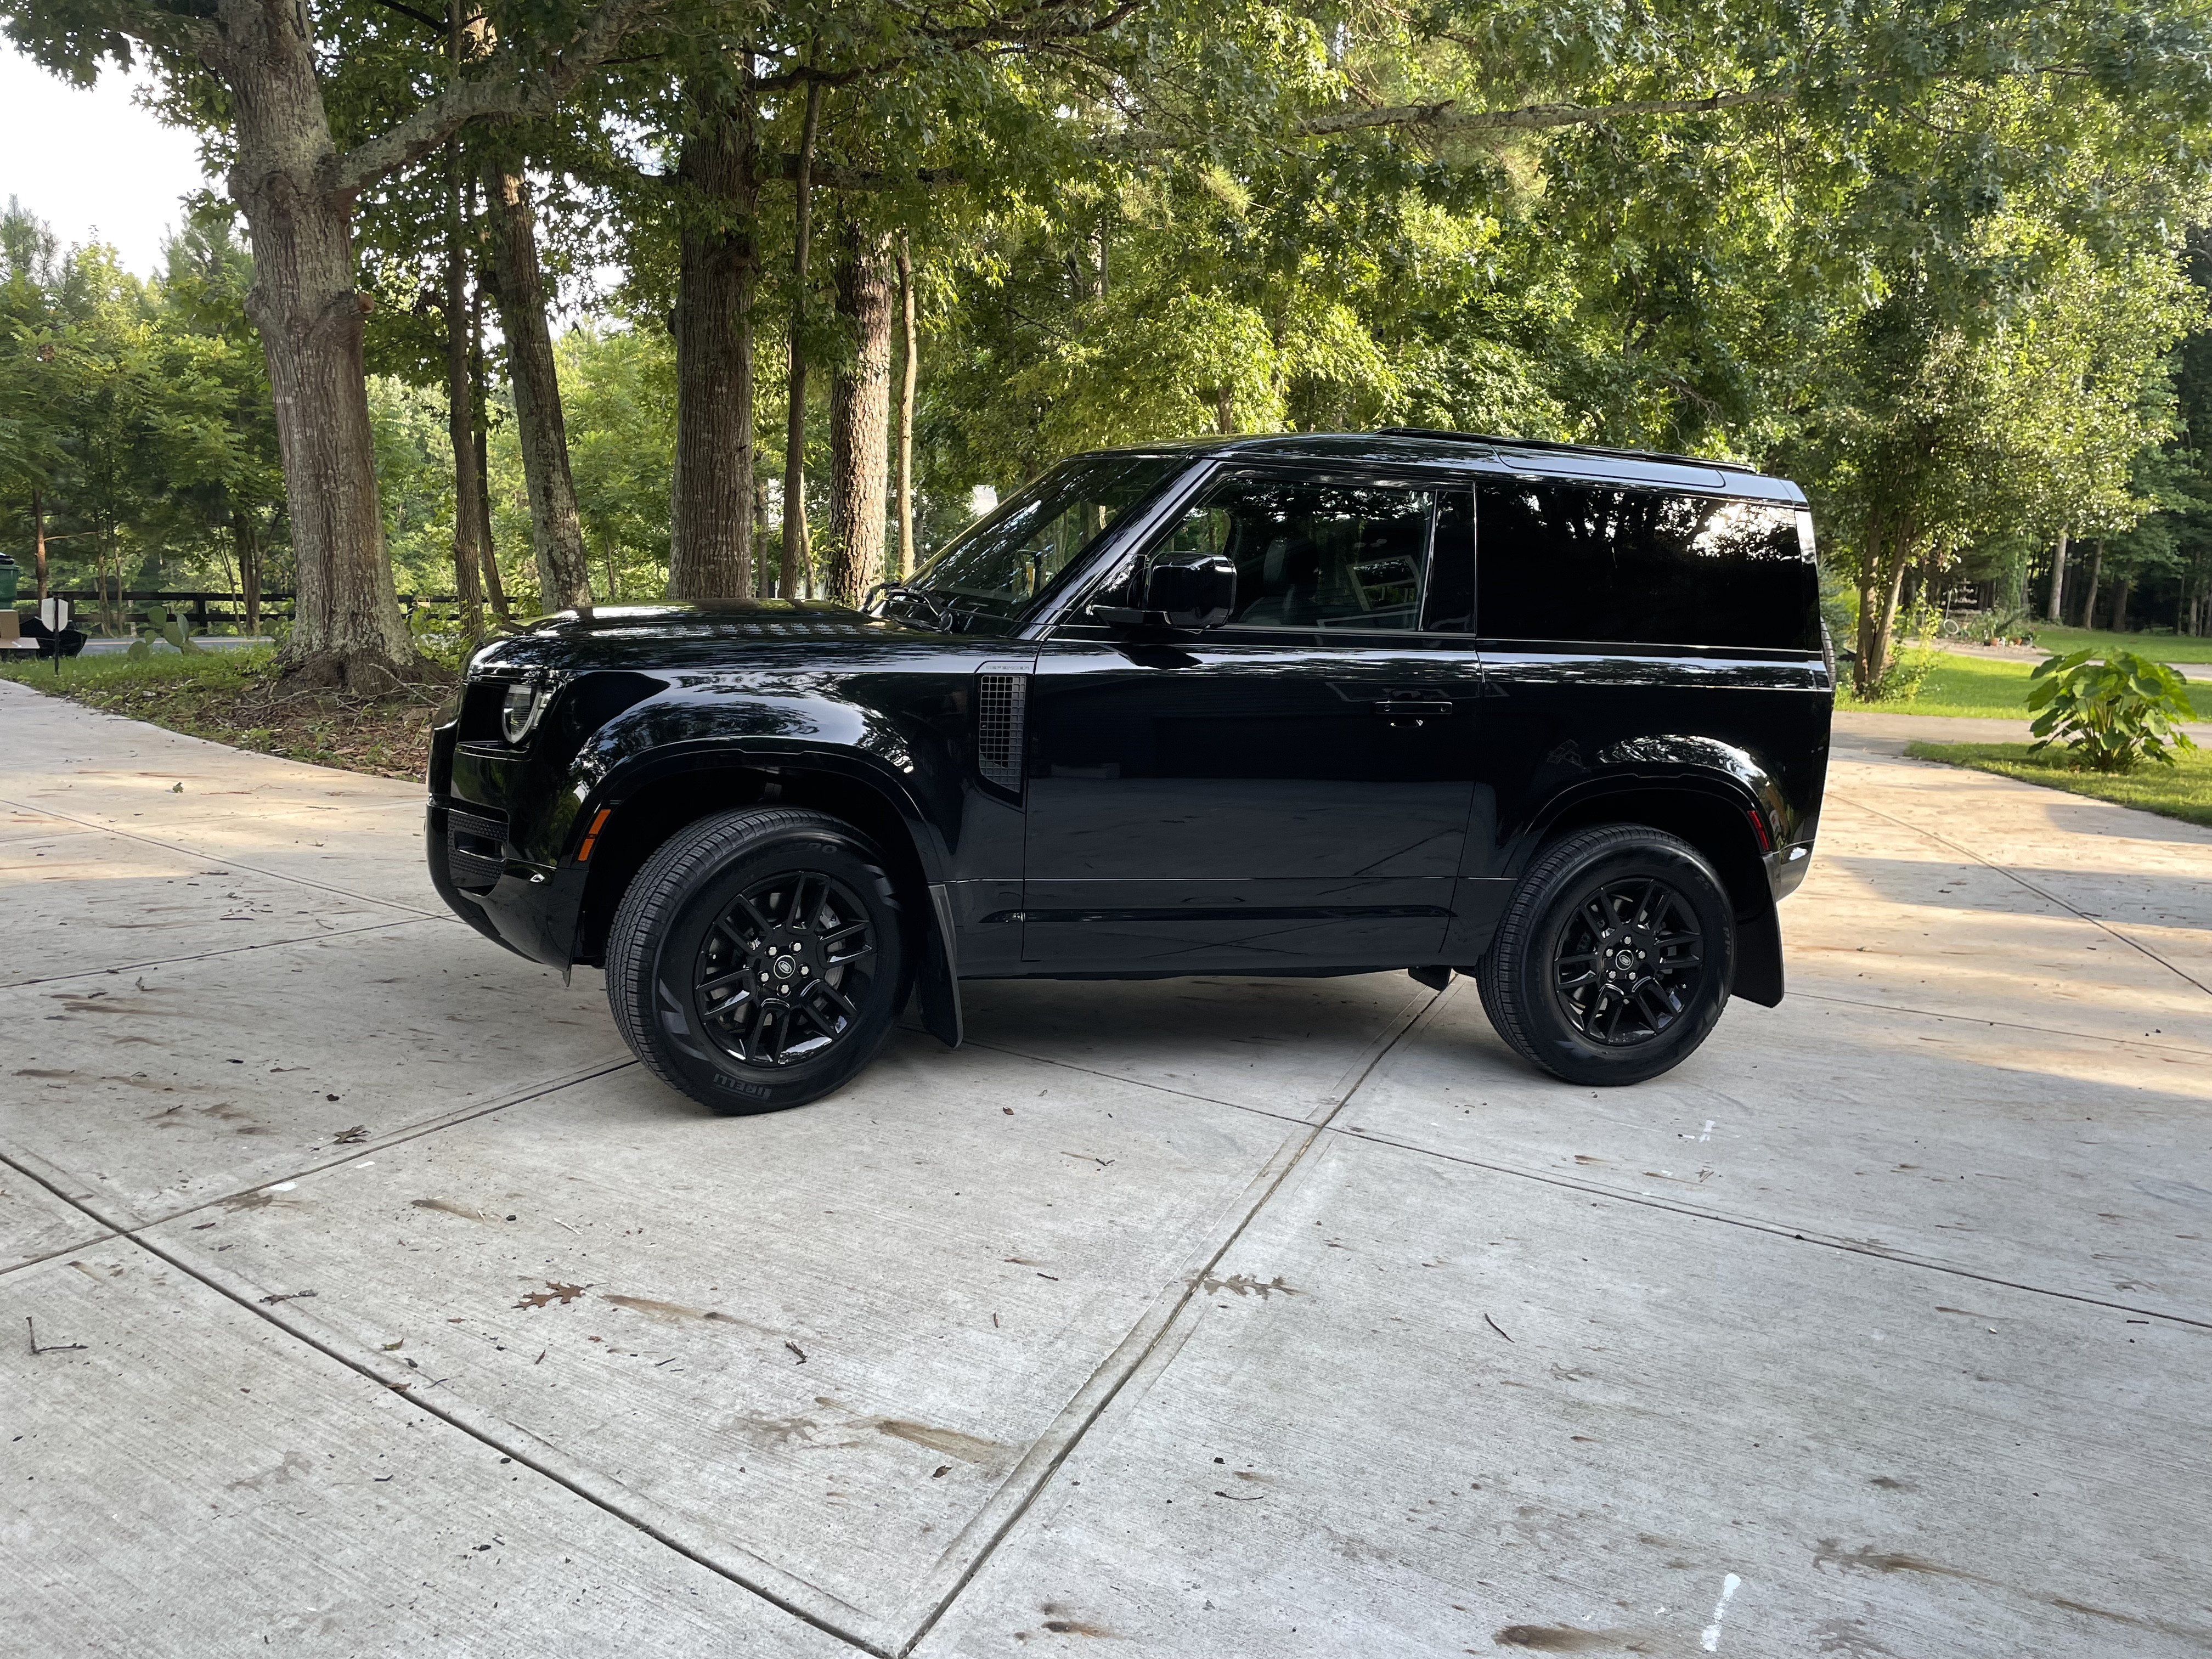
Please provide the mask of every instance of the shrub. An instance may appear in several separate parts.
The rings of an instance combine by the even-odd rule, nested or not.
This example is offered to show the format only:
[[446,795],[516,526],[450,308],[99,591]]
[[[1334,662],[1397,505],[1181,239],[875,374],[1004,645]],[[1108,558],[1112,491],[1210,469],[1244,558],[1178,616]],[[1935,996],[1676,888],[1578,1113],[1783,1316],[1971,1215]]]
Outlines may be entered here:
[[2008,608],[1964,612],[1944,618],[1941,631],[1943,637],[1978,641],[1984,645],[2013,644],[2033,645],[2034,622],[2027,611],[2016,606]]
[[2047,658],[2033,672],[2026,705],[2034,714],[2033,753],[2063,742],[2074,765],[2106,772],[2128,772],[2146,758],[2169,767],[2176,764],[2176,751],[2197,747],[2179,725],[2195,717],[2182,677],[2168,665],[2125,652],[2112,652],[2100,662],[2091,649]]
[[1871,702],[1909,702],[1917,697],[1928,677],[1941,662],[1942,652],[1936,641],[1942,617],[1932,607],[1921,601],[1901,611],[1893,629],[1891,656],[1878,679],[1865,695],[1864,701]]

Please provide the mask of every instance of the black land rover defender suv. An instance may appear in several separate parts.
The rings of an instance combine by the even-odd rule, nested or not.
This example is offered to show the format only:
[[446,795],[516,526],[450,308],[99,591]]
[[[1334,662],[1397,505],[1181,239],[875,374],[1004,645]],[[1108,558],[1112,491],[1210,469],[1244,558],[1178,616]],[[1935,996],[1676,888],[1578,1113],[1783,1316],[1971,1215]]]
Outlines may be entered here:
[[471,927],[537,962],[603,965],[614,1017],[637,1055],[665,1081],[718,1110],[760,1111],[816,1099],[865,1066],[910,1000],[930,1032],[958,1044],[963,979],[1329,975],[1404,969],[1431,986],[1468,973],[1497,1030],[1527,1060],[1576,1084],[1627,1084],[1667,1071],[1700,1045],[1732,994],[1771,1006],[1784,994],[1777,904],[1807,870],[1825,778],[1832,707],[1808,512],[1796,486],[1720,463],[1404,429],[1161,445],[1074,458],[1010,498],[864,607],[744,603],[613,608],[557,617],[478,651],[430,758],[427,852],[436,887]]

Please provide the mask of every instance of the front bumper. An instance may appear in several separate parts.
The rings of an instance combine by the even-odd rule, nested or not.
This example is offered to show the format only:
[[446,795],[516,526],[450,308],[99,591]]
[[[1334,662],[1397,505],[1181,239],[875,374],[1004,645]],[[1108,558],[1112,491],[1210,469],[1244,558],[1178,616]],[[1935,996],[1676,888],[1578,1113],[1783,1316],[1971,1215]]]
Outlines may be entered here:
[[481,822],[480,811],[468,803],[433,798],[426,813],[426,854],[433,884],[454,914],[480,933],[529,959],[566,970],[571,964],[586,872],[580,867],[547,866],[507,855],[493,861],[471,844],[476,838],[467,830],[455,831],[456,818],[471,824]]
[[522,794],[520,790],[477,787],[465,796],[455,789],[458,783],[514,783],[517,778],[489,775],[504,769],[459,751],[457,725],[449,723],[433,732],[425,827],[425,855],[433,885],[456,915],[488,938],[533,961],[566,970],[571,964],[586,872],[584,868],[521,857],[517,823],[507,810],[472,798],[477,795]]

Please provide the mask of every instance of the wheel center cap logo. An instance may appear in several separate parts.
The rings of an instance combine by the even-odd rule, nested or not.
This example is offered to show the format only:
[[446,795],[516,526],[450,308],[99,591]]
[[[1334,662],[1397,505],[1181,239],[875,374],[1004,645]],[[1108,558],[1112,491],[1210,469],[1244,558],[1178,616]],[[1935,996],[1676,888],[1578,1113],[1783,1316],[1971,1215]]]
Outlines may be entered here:
[[1636,959],[1633,951],[1623,950],[1616,958],[1617,966],[1624,971],[1634,968]]
[[773,971],[779,979],[788,979],[795,973],[795,963],[792,957],[786,956],[777,958],[773,966]]

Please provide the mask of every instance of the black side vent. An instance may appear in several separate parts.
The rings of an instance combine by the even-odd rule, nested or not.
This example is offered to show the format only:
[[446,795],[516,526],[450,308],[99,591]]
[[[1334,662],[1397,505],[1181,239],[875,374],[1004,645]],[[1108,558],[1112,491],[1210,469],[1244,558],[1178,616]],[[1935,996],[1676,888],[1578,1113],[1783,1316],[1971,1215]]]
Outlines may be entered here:
[[1018,794],[1024,775],[1024,718],[1027,676],[982,671],[977,674],[976,687],[978,769],[984,781]]

